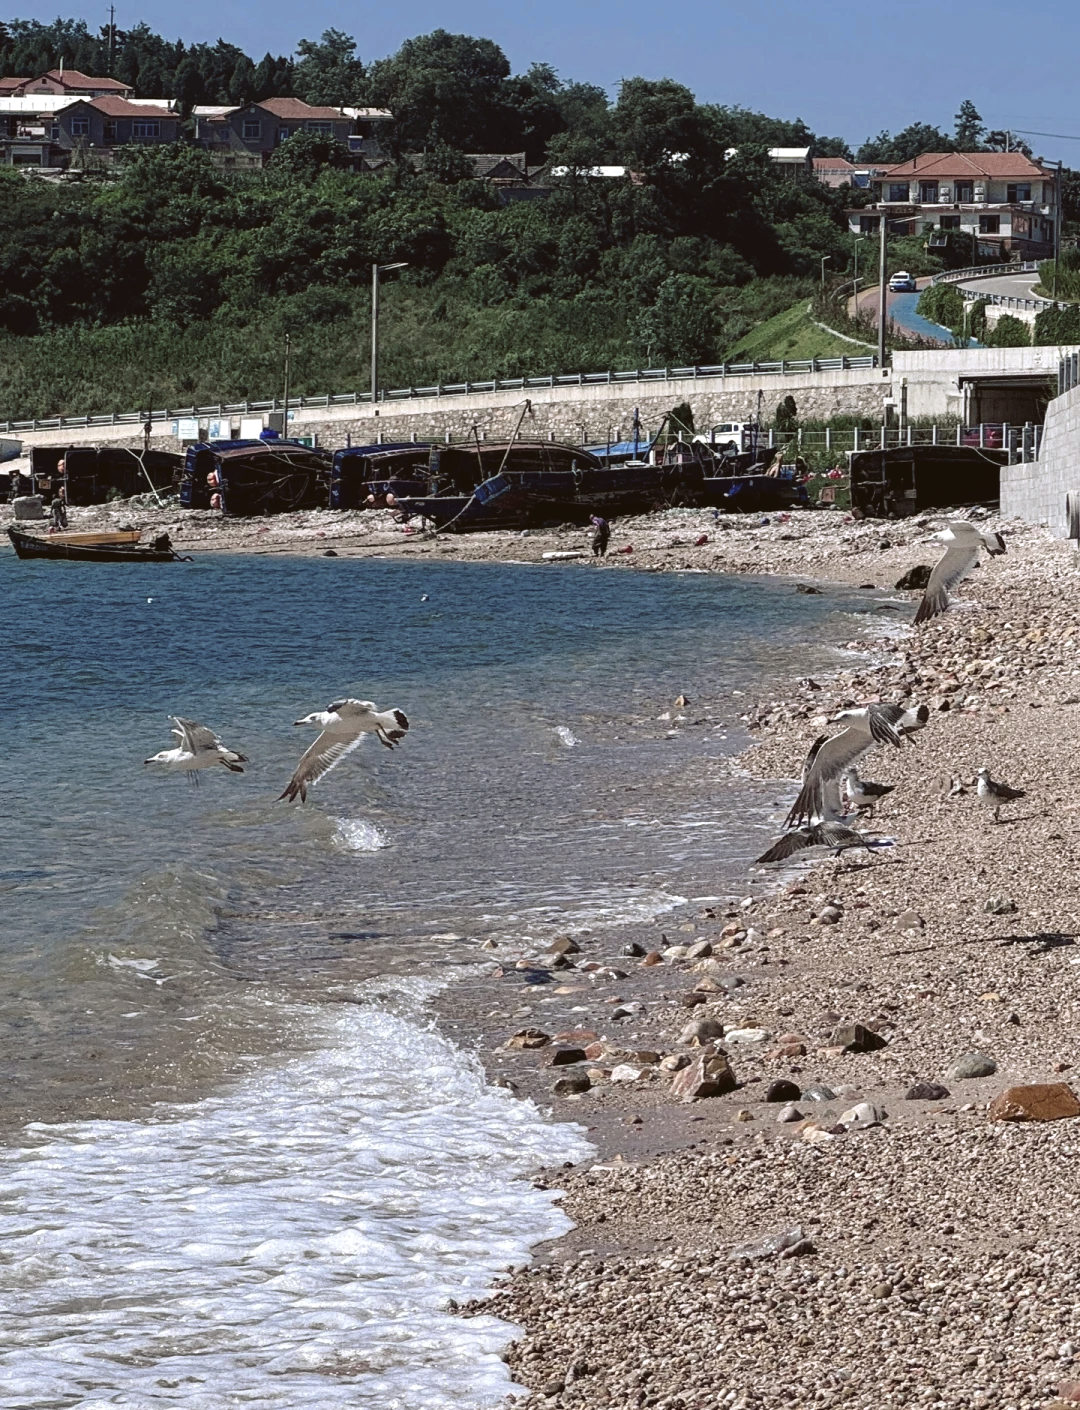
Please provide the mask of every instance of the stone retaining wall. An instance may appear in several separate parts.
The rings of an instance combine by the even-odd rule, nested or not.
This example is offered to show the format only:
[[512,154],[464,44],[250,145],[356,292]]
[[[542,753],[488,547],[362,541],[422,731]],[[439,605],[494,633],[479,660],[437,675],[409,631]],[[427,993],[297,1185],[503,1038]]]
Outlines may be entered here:
[[1001,508],[1003,515],[1017,517],[1030,523],[1048,525],[1055,534],[1063,537],[1067,534],[1066,496],[1080,497],[1080,388],[1075,388],[1051,401],[1048,405],[1039,461],[1001,468]]

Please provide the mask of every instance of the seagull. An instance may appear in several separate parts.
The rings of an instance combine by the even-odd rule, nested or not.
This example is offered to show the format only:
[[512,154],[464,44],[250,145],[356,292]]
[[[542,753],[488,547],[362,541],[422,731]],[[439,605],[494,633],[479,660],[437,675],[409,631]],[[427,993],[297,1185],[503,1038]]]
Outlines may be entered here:
[[929,718],[929,706],[915,707],[873,703],[865,707],[841,711],[833,720],[845,726],[839,733],[814,743],[804,766],[803,786],[784,824],[787,829],[826,820],[830,809],[840,818],[839,782],[862,755],[879,743],[889,743],[900,748],[904,737],[924,727]]
[[836,856],[848,848],[860,846],[872,849],[882,844],[868,839],[836,818],[828,818],[818,823],[785,833],[757,861],[757,865],[785,860],[801,851],[818,847],[834,848]]
[[849,768],[844,776],[846,797],[854,804],[859,815],[865,814],[871,818],[879,800],[895,789],[895,785],[887,785],[861,779],[854,765]]
[[946,529],[934,536],[948,544],[944,554],[932,571],[914,620],[917,625],[945,612],[950,605],[950,594],[978,563],[979,553],[984,549],[993,556],[1006,553],[1006,545],[998,533],[983,534],[974,524],[967,521],[948,521]]
[[232,772],[244,773],[243,764],[249,761],[247,757],[227,748],[213,730],[196,722],[180,717],[170,717],[174,726],[171,732],[181,741],[178,747],[160,752],[144,761],[145,764],[160,764],[175,770],[184,769],[193,783],[198,784],[198,771],[219,764]]
[[1005,802],[1026,796],[1024,790],[1012,788],[1004,783],[994,781],[991,777],[989,768],[983,767],[977,771],[977,794],[981,802],[994,805],[993,822],[1000,822],[1000,809]]
[[315,712],[295,721],[296,725],[319,725],[322,731],[314,743],[303,755],[286,788],[279,799],[306,801],[308,785],[313,785],[342,759],[359,745],[366,733],[374,733],[386,747],[394,749],[409,729],[409,722],[402,710],[394,709],[380,712],[374,702],[351,699],[344,699],[330,705],[326,711]]

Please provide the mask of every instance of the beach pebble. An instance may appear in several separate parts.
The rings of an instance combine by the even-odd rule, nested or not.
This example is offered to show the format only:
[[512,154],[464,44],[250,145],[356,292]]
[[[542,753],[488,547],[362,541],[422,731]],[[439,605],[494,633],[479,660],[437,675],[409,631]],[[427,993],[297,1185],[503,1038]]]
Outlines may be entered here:
[[724,1037],[724,1026],[720,1020],[702,1017],[694,1020],[684,1026],[679,1035],[679,1043],[703,1045],[708,1042],[719,1040]]
[[707,994],[703,992],[699,992],[696,990],[687,992],[680,995],[679,1001],[683,1007],[691,1008],[705,1004],[707,1001]]
[[905,1094],[905,1100],[936,1101],[946,1100],[950,1095],[949,1089],[940,1084],[926,1081],[917,1081],[909,1087]]
[[560,1066],[573,1064],[587,1060],[587,1054],[583,1048],[574,1046],[575,1047],[559,1047],[553,1050],[546,1059],[547,1064],[551,1066]]
[[953,1060],[946,1072],[946,1077],[952,1080],[969,1080],[993,1075],[997,1070],[996,1061],[987,1054],[973,1050],[961,1054]]
[[771,1035],[767,1030],[758,1028],[737,1028],[726,1031],[725,1040],[733,1043],[746,1044],[762,1044],[771,1040]]
[[642,1075],[642,1069],[628,1064],[619,1064],[612,1069],[610,1081],[614,1083],[629,1083],[637,1081]]
[[837,1094],[825,1084],[815,1084],[802,1089],[801,1100],[819,1102],[825,1102],[835,1100]]
[[803,1115],[794,1103],[789,1103],[781,1108],[776,1119],[779,1124],[785,1124],[798,1122],[804,1119]]
[[551,1036],[537,1028],[525,1028],[515,1033],[506,1043],[505,1048],[513,1050],[524,1050],[544,1047],[552,1042]]
[[884,1109],[870,1102],[860,1102],[840,1115],[839,1124],[851,1130],[867,1129],[882,1124],[887,1118],[887,1114]]
[[801,1090],[795,1083],[787,1079],[776,1079],[769,1084],[765,1096],[765,1102],[788,1103],[793,1103],[799,1100],[801,1096]]
[[672,1095],[687,1103],[722,1095],[736,1089],[737,1080],[726,1056],[703,1054],[685,1068],[675,1074],[671,1084]]
[[553,1091],[557,1096],[578,1095],[591,1090],[592,1083],[589,1075],[585,1073],[577,1073],[559,1078],[553,1085]]
[[1010,1122],[1044,1122],[1080,1116],[1080,1101],[1070,1086],[1064,1083],[1013,1086],[998,1094],[990,1103],[988,1114],[991,1120]]
[[829,1046],[838,1049],[842,1052],[861,1053],[874,1051],[886,1047],[886,1041],[877,1033],[857,1023],[839,1025],[833,1032],[829,1041]]

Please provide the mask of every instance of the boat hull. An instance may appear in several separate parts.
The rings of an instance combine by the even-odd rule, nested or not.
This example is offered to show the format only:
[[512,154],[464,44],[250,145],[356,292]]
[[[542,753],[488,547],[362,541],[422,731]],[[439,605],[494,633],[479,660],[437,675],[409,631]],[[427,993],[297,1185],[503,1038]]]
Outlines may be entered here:
[[152,544],[108,545],[80,544],[50,541],[48,537],[27,533],[9,525],[8,536],[19,559],[45,559],[84,562],[125,562],[129,563],[182,561],[169,542],[166,534]]

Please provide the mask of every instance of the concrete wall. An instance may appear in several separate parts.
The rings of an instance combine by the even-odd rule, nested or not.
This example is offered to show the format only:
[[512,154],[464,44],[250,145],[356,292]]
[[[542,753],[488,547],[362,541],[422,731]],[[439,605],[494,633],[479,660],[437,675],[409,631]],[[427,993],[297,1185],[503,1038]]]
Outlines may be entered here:
[[1001,468],[1001,509],[1004,516],[1020,518],[1030,523],[1048,525],[1056,535],[1064,537],[1067,532],[1066,496],[1080,497],[1080,386],[1054,399],[1048,406],[1039,461]]

